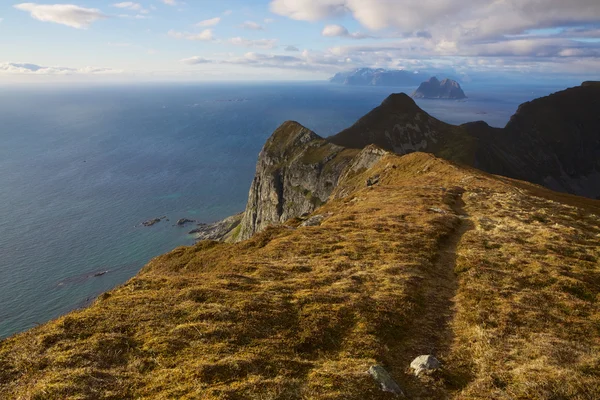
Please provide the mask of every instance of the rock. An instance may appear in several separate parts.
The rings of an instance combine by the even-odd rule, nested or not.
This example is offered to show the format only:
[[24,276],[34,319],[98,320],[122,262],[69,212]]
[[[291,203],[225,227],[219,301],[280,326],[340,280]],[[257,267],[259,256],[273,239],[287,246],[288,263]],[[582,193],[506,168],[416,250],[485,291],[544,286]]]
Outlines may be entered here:
[[332,215],[331,213],[327,213],[329,214],[321,215],[316,215],[308,219],[301,224],[302,227],[319,226],[321,225],[324,219]]
[[94,274],[94,277],[100,277],[108,273],[108,271],[101,271],[103,272],[98,272]]
[[161,220],[160,218],[156,218],[154,219],[153,219],[143,222],[142,225],[148,227],[152,226],[162,221]]
[[380,175],[376,175],[376,176],[368,178],[366,183],[368,188],[375,185],[379,183],[380,179]]
[[250,188],[247,205],[241,224],[238,240],[244,240],[272,225],[280,224],[292,218],[311,213],[326,202],[338,183],[340,177],[357,152],[329,143],[312,131],[296,122],[288,121],[281,125],[266,142],[259,156],[255,177]]
[[434,356],[430,355],[423,355],[416,358],[411,362],[410,367],[413,369],[416,376],[419,376],[421,373],[435,370],[440,368],[441,366],[440,362]]
[[195,234],[197,240],[232,241],[236,241],[237,237],[239,234],[239,227],[243,214],[242,213],[226,218],[223,220],[210,224],[199,223],[197,228],[189,232],[189,234]]
[[373,378],[373,379],[379,383],[381,388],[383,391],[392,393],[398,396],[405,397],[404,393],[399,386],[393,379],[390,375],[381,365],[376,365],[369,368],[368,372]]
[[412,95],[413,98],[440,99],[463,99],[467,97],[460,86],[459,82],[449,79],[445,79],[440,82],[436,77],[432,77],[427,81],[422,83],[416,91]]
[[181,226],[181,227],[187,224],[188,223],[193,223],[196,221],[185,218],[181,218],[183,219],[179,219],[176,224],[177,226]]

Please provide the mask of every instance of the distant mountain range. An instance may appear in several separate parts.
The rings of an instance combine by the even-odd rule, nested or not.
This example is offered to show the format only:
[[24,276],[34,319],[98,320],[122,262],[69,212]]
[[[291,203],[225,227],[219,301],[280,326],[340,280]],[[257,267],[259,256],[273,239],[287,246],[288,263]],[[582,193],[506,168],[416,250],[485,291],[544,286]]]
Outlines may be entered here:
[[362,68],[351,71],[338,73],[329,80],[333,83],[354,86],[404,86],[417,85],[428,77],[424,74],[419,72],[414,72],[403,70],[394,70],[366,68]]

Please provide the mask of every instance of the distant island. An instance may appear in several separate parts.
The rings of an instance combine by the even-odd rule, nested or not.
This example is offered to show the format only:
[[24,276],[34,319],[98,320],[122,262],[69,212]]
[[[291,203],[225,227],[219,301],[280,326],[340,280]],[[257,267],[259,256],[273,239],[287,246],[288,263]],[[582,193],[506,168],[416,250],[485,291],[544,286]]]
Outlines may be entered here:
[[445,79],[440,81],[435,77],[431,77],[430,79],[422,83],[416,91],[412,95],[413,98],[435,99],[463,99],[467,98],[459,83],[450,79]]
[[362,68],[350,71],[338,73],[329,80],[332,83],[354,86],[409,86],[419,84],[425,77],[422,73],[403,70],[394,70],[366,68]]

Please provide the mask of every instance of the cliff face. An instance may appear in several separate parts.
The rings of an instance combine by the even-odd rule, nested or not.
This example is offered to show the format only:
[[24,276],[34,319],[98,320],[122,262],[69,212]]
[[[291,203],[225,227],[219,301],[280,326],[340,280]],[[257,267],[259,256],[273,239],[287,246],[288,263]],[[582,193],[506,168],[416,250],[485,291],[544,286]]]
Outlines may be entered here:
[[326,202],[344,169],[358,151],[344,148],[328,142],[310,130],[295,122],[288,121],[278,128],[268,140],[259,155],[255,176],[250,189],[248,201],[240,226],[239,234],[235,235],[235,240],[245,240],[270,225],[284,222],[288,219],[310,213]]
[[572,88],[522,104],[502,132],[488,133],[489,151],[493,158],[498,161],[493,165],[488,165],[482,159],[481,167],[491,172],[534,182],[556,190],[596,198],[600,197],[600,86],[588,83],[578,87]]
[[412,96],[414,98],[439,99],[463,99],[467,97],[458,82],[450,79],[445,79],[440,82],[436,77],[432,77],[427,81],[422,83]]

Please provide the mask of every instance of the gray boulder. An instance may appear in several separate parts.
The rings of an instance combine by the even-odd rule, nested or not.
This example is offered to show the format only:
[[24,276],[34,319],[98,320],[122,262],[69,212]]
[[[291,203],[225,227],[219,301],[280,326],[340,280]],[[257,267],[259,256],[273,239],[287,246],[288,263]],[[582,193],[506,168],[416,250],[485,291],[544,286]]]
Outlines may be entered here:
[[373,379],[379,383],[381,388],[383,391],[392,393],[398,396],[405,397],[404,393],[388,372],[380,365],[376,365],[369,368],[368,372],[373,378]]
[[418,376],[423,372],[432,371],[440,368],[441,365],[438,359],[431,355],[423,355],[416,358],[411,362],[410,366],[414,371],[415,375]]

